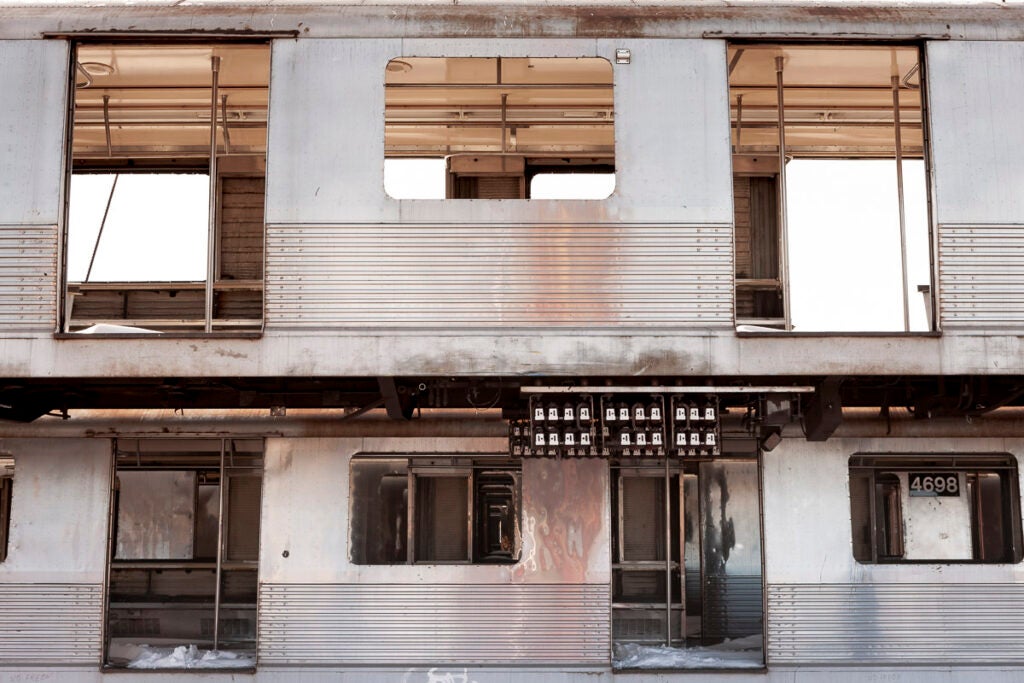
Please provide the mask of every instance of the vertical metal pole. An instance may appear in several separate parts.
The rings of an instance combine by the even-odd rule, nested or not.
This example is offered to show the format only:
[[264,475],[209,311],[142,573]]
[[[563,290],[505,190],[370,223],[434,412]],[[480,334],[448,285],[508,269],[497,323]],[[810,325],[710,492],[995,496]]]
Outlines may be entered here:
[[213,650],[219,649],[219,619],[221,596],[223,549],[224,504],[226,483],[225,470],[225,440],[221,439],[219,466],[218,505],[218,523],[217,538],[215,599],[214,608],[213,637]]
[[109,107],[110,95],[103,95],[103,112],[105,133],[105,137],[107,153],[108,158],[112,157],[112,143],[110,122]]
[[670,498],[671,494],[669,461],[667,456],[664,460],[664,506],[665,538],[666,604],[666,647],[671,647],[672,643],[672,584],[671,580],[672,568],[672,558],[671,547],[672,543],[671,526],[671,507]]
[[85,277],[83,282],[88,282],[90,278],[98,248],[107,220],[112,201],[119,177],[119,174],[115,174],[104,212],[101,222]]
[[231,154],[231,147],[230,134],[228,125],[227,108],[228,95],[222,95],[220,100],[221,104],[221,117],[222,133],[224,141],[225,152],[226,156]]
[[101,641],[103,665],[107,663],[108,649],[108,639],[110,600],[110,586],[112,566],[116,549],[116,539],[114,535],[118,483],[117,476],[117,443],[116,439],[111,442],[109,476],[109,491],[106,547],[103,604],[104,614],[101,624]]
[[208,245],[205,297],[205,323],[204,328],[207,333],[212,332],[213,324],[214,283],[216,256],[216,235],[217,175],[217,114],[219,71],[221,58],[214,55],[211,59],[212,82],[211,87],[210,125],[209,194],[209,212]]
[[502,153],[506,153],[508,151],[507,144],[507,102],[508,94],[501,94],[501,135],[502,139],[501,144],[501,149]]
[[792,330],[790,296],[787,209],[786,163],[784,84],[783,72],[784,68],[784,56],[775,56],[777,96],[778,107],[777,114],[779,165],[778,185],[779,223],[779,258],[780,278],[782,287],[784,315],[784,326],[786,330]]
[[895,153],[900,236],[901,252],[901,277],[903,305],[904,332],[910,332],[909,309],[909,293],[907,259],[907,249],[902,147],[902,138],[899,93],[899,82],[898,67],[895,50],[892,50],[892,70],[891,83],[892,87],[895,143]]
[[743,106],[742,103],[743,95],[737,95],[737,109],[736,132],[736,143],[733,151],[735,155],[740,152],[741,147],[742,125]]

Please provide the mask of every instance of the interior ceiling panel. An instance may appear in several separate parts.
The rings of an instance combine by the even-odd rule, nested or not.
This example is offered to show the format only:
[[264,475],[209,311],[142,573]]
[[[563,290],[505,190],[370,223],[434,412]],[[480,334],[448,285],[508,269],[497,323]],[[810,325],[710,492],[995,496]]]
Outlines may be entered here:
[[[147,152],[155,154],[208,155],[212,74],[211,57],[221,58],[218,76],[218,101],[226,95],[227,101],[218,104],[218,119],[222,124],[226,114],[228,127],[234,131],[258,129],[255,135],[236,135],[232,140],[234,153],[262,153],[265,149],[270,59],[269,45],[122,45],[85,45],[77,47],[76,68],[74,153],[78,156],[145,156]],[[108,120],[111,148],[107,149]]]

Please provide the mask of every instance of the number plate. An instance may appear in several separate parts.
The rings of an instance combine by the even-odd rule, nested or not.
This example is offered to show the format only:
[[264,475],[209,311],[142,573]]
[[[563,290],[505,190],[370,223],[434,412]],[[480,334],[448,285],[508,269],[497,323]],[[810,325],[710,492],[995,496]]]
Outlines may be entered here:
[[946,472],[942,473],[920,472],[912,472],[908,474],[909,488],[909,496],[918,496],[937,497],[935,496],[956,497],[960,496],[960,482],[958,473]]

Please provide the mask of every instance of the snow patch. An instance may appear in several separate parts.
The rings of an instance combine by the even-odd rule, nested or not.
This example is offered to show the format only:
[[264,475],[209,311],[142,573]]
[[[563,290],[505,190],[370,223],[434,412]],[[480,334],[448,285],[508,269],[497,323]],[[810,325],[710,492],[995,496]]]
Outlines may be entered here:
[[613,667],[619,669],[720,669],[763,668],[762,648],[763,644],[761,633],[746,637],[727,641],[711,646],[683,648],[672,648],[664,646],[654,646],[631,643],[614,643],[613,648]]
[[76,334],[161,334],[157,331],[139,327],[102,323],[99,323],[77,331]]
[[126,664],[127,668],[140,669],[212,669],[251,668],[255,666],[255,658],[251,654],[219,650],[202,650],[191,644],[186,646],[168,647],[154,647],[147,645],[138,645],[138,653]]

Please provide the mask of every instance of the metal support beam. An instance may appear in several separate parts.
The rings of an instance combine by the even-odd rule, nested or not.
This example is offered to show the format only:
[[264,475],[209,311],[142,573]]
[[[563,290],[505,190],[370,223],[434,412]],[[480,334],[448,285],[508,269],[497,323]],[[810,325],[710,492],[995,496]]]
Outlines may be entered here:
[[839,390],[842,377],[827,377],[818,387],[816,391],[807,401],[804,417],[805,434],[808,441],[817,442],[826,441],[836,430],[842,422],[842,408]]
[[378,382],[383,402],[389,418],[396,420],[406,420],[411,419],[413,407],[411,401],[404,395],[400,392],[394,377],[379,377]]

